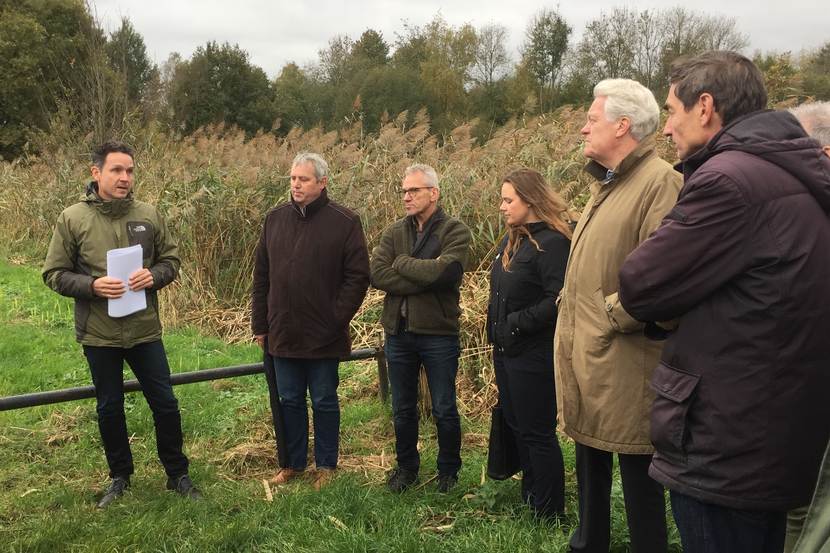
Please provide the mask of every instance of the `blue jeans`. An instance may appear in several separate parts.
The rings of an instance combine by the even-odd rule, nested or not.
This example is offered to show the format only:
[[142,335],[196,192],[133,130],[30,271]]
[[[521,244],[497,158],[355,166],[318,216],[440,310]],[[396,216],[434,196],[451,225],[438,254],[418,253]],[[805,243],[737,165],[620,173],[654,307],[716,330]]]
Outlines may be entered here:
[[126,360],[140,384],[144,395],[153,413],[158,454],[168,476],[174,478],[188,473],[188,460],[182,451],[182,434],[180,413],[170,380],[170,371],[165,351],[161,340],[137,345],[128,349],[116,347],[82,346],[87,359],[95,388],[97,403],[98,424],[111,476],[129,477],[134,471],[124,410],[123,365]]
[[691,497],[671,490],[671,505],[685,553],[780,553],[784,546],[786,522],[786,512],[735,509],[702,502]]
[[458,336],[428,335],[407,332],[402,330],[398,335],[387,335],[385,347],[391,387],[397,461],[399,467],[415,472],[419,471],[420,459],[417,447],[419,416],[417,407],[420,366],[424,365],[430,392],[433,417],[436,423],[439,449],[437,460],[439,474],[456,475],[461,466],[460,448],[461,444],[460,420],[456,403],[456,379],[460,349]]
[[305,470],[307,463],[308,437],[308,415],[306,399],[306,389],[310,394],[313,414],[314,436],[314,455],[317,468],[335,469],[337,465],[338,457],[340,414],[337,390],[339,382],[338,367],[339,359],[297,359],[274,357],[274,363],[277,385],[283,410],[288,467],[300,471]]

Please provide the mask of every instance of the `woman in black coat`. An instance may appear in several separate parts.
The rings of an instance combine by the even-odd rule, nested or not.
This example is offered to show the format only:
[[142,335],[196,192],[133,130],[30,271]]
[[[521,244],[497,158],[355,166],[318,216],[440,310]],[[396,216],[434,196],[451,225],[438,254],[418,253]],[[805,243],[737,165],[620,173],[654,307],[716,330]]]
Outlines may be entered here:
[[527,169],[521,169],[507,174],[502,185],[500,210],[508,228],[491,268],[491,287],[487,325],[488,339],[493,345],[493,358],[500,405],[508,426],[516,437],[522,472],[522,499],[542,518],[556,517],[564,512],[564,464],[556,433],[556,401],[553,359],[553,338],[557,314],[556,299],[563,285],[570,244],[571,231],[567,208],[563,200],[547,186],[541,173]]

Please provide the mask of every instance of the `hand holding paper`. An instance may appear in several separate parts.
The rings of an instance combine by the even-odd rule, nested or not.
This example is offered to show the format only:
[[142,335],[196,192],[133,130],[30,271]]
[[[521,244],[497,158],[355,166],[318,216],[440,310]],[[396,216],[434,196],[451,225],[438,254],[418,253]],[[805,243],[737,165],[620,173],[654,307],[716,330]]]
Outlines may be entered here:
[[146,268],[142,268],[130,275],[128,283],[130,290],[137,291],[152,287],[154,281],[152,273]]
[[124,293],[126,289],[123,282],[119,279],[107,276],[96,279],[93,283],[93,291],[95,295],[110,299],[115,299],[121,297]]
[[[142,290],[147,287],[147,278],[142,267],[142,249],[139,244],[131,247],[114,249],[107,252],[107,271],[110,285],[115,285],[112,281],[117,279],[123,289],[125,282],[130,282],[130,287],[120,296],[108,296],[108,315],[115,318],[123,317],[141,310],[146,309],[146,293]],[[152,285],[152,274],[149,279]]]

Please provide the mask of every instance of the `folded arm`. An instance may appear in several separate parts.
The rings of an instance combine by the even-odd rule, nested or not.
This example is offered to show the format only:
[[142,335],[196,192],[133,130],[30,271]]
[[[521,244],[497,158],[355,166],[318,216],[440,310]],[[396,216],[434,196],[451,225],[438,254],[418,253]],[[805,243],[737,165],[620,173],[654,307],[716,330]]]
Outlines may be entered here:
[[401,276],[423,287],[455,285],[460,279],[467,261],[471,237],[469,230],[461,223],[456,221],[446,232],[440,254],[436,259],[419,259],[406,255],[397,255],[392,264],[392,268]]
[[392,229],[388,228],[383,234],[379,245],[373,249],[370,265],[371,271],[371,284],[376,288],[395,295],[411,295],[420,293],[424,291],[424,287],[399,274],[393,266],[395,255],[394,241]]

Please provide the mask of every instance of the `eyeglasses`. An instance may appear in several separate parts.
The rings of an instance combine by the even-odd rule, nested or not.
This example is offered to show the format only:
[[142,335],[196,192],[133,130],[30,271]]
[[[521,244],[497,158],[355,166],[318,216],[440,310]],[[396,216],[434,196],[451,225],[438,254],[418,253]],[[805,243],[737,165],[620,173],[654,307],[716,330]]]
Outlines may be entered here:
[[410,196],[410,197],[421,190],[433,188],[434,187],[429,186],[426,186],[422,187],[414,187],[405,189],[401,189],[400,191],[403,197]]

